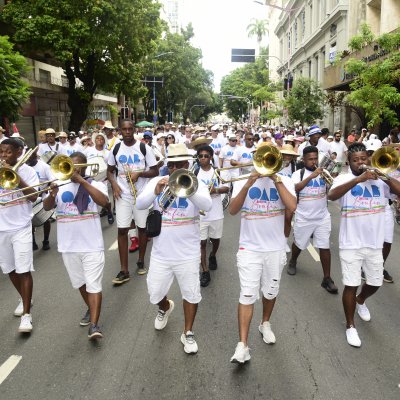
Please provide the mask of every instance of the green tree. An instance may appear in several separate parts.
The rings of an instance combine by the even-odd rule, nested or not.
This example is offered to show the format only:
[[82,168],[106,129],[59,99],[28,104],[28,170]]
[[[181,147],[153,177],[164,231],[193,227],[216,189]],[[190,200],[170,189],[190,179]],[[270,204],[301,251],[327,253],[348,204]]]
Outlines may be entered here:
[[18,117],[18,113],[22,107],[29,99],[30,94],[29,85],[21,78],[27,73],[29,69],[25,58],[13,50],[13,46],[9,41],[8,36],[0,36],[0,117],[6,117],[14,122]]
[[354,37],[350,41],[349,46],[351,50],[358,52],[366,46],[376,43],[381,54],[385,54],[385,56],[376,60],[371,62],[365,59],[359,59],[351,58],[346,62],[345,67],[346,72],[353,74],[354,80],[350,85],[351,91],[346,99],[351,106],[358,107],[364,110],[367,120],[367,124],[370,128],[383,122],[387,123],[393,126],[399,124],[400,120],[400,94],[399,90],[400,68],[400,32],[387,33],[375,38],[367,24],[363,24],[360,30],[360,34]]
[[248,25],[247,28],[248,36],[251,37],[256,37],[259,49],[261,49],[261,42],[264,36],[267,34],[268,30],[268,23],[266,20],[262,20],[252,19],[253,22]]
[[159,4],[149,0],[78,0],[13,0],[4,7],[2,17],[16,30],[12,40],[20,45],[26,55],[46,54],[49,62],[62,66],[68,79],[68,102],[71,112],[69,130],[78,130],[87,117],[89,105],[98,89],[114,93],[124,93],[131,97],[137,97],[143,93],[142,78],[142,60],[154,47],[154,42],[161,34],[161,23],[159,17]]
[[310,124],[324,117],[324,112],[325,96],[318,82],[314,80],[301,77],[295,80],[292,88],[284,103],[288,110],[288,116],[290,121],[293,122],[299,121],[301,125],[305,124]]

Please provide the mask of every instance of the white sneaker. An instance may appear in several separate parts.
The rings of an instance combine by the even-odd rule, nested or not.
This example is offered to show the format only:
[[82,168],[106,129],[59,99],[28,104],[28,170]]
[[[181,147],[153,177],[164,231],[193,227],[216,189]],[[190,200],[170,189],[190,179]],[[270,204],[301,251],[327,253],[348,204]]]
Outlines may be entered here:
[[182,332],[181,339],[181,343],[184,345],[184,349],[185,353],[190,354],[194,354],[198,352],[198,346],[194,338],[194,335],[192,331],[187,331],[186,334]]
[[[22,298],[19,298],[19,302],[15,310],[14,311],[14,316],[21,317],[23,314],[23,303]],[[33,305],[33,300],[31,300],[31,308]]]
[[361,345],[361,341],[358,335],[358,333],[356,329],[352,326],[350,328],[346,329],[346,335],[348,344],[354,347],[360,347]]
[[263,341],[268,344],[273,344],[276,342],[276,338],[272,330],[271,329],[271,325],[269,321],[265,321],[264,323],[259,325],[259,331],[262,335],[263,337]]
[[231,359],[230,360],[231,363],[234,363],[243,364],[251,359],[248,346],[245,346],[243,342],[239,342],[236,347],[235,352]]
[[365,321],[369,321],[371,320],[371,316],[369,311],[365,303],[364,304],[360,304],[356,303],[357,312],[361,319]]
[[31,332],[33,328],[32,323],[32,318],[31,314],[25,314],[21,316],[21,320],[18,332],[23,333],[29,333]]
[[174,308],[174,303],[172,300],[168,300],[170,305],[170,308],[166,311],[159,309],[155,321],[154,326],[156,330],[160,330],[164,329],[167,324],[169,315],[171,314]]

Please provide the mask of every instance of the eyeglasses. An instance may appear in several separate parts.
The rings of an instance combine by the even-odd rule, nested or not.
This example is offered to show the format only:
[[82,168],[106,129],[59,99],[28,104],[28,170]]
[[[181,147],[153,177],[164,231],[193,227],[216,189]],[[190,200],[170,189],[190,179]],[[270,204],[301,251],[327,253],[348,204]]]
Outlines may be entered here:
[[208,154],[200,154],[197,156],[199,159],[204,158],[210,158],[210,155]]
[[236,142],[237,142],[237,139],[229,139],[229,141]]
[[170,136],[168,137],[166,138],[168,139],[173,139],[175,137]]
[[185,167],[187,161],[180,161],[178,162],[168,162],[167,164],[167,168],[170,169],[174,168],[174,167],[178,169],[183,168],[184,168],[184,165]]

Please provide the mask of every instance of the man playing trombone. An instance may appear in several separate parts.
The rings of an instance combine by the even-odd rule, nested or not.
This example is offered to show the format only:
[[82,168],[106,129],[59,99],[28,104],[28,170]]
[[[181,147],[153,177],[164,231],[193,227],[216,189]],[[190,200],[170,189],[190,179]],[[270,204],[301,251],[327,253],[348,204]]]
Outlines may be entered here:
[[[174,302],[166,297],[175,276],[178,282],[183,299],[184,321],[184,329],[180,339],[184,347],[184,351],[189,354],[197,353],[198,347],[193,332],[193,325],[199,303],[201,299],[199,276],[200,250],[199,210],[209,211],[212,205],[212,201],[207,186],[197,179],[195,175],[188,170],[189,162],[192,158],[184,143],[170,145],[166,161],[169,175],[152,179],[137,198],[136,204],[138,209],[145,210],[153,203],[155,211],[163,210],[160,236],[154,237],[147,280],[148,289],[151,304],[157,304],[159,308],[154,325],[156,330],[163,330],[174,307]],[[188,182],[187,186],[176,185],[176,189],[181,193],[181,197],[173,195],[171,186],[174,176],[179,176],[176,181]]]
[[[279,290],[279,285],[283,268],[286,262],[286,239],[284,233],[284,227],[285,211],[294,212],[296,208],[296,198],[293,184],[290,178],[277,175],[282,165],[282,155],[275,146],[266,145],[259,147],[254,155],[255,169],[247,180],[235,182],[229,210],[230,214],[235,215],[241,211],[241,224],[237,262],[241,288],[238,309],[239,331],[240,340],[230,361],[243,364],[250,359],[249,348],[247,344],[249,329],[253,314],[254,304],[259,297],[260,286],[262,293],[263,311],[259,329],[265,343],[270,344],[275,343],[276,339],[271,327],[270,319]],[[258,155],[263,150],[267,151],[263,154]],[[257,163],[263,164],[258,167]]]
[[[18,141],[14,139],[5,139],[0,146],[0,151],[2,164],[0,171],[1,178],[0,183],[0,204],[10,201],[7,205],[0,205],[0,267],[3,273],[7,274],[21,297],[20,302],[13,314],[21,317],[19,332],[28,333],[32,332],[32,318],[30,313],[33,284],[31,272],[33,268],[32,229],[31,225],[32,211],[32,203],[38,198],[34,186],[38,186],[39,180],[34,169],[24,163],[33,152],[27,152],[18,163],[17,159],[22,155],[22,149]],[[14,172],[15,180],[20,182],[16,186],[22,190],[10,195],[11,190],[5,188],[9,183],[5,176],[10,169]],[[20,201],[19,197],[32,195]]]

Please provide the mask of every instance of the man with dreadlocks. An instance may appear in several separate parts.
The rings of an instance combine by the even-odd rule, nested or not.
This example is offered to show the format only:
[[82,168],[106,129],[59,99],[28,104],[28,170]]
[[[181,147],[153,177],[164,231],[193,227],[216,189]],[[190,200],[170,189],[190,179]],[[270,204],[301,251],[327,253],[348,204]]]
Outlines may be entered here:
[[[327,197],[331,200],[340,200],[341,210],[341,218],[339,238],[339,250],[344,288],[342,299],[346,320],[346,333],[347,341],[351,346],[360,347],[361,342],[354,324],[354,316],[356,309],[360,318],[365,321],[370,321],[371,315],[365,303],[366,299],[373,295],[383,283],[383,263],[382,250],[384,238],[385,214],[385,207],[387,200],[390,196],[390,192],[398,195],[400,191],[400,182],[394,179],[382,180],[378,179],[378,175],[374,170],[364,168],[369,164],[367,151],[365,145],[361,143],[352,143],[348,149],[348,159],[350,170],[348,174],[338,175]],[[366,281],[357,296],[357,289],[361,284],[361,269],[365,274]]]

